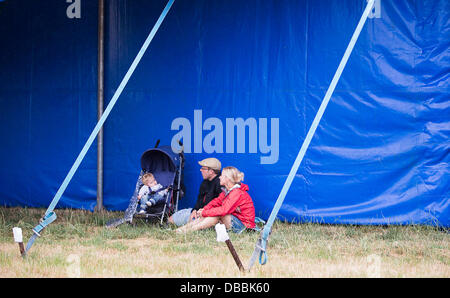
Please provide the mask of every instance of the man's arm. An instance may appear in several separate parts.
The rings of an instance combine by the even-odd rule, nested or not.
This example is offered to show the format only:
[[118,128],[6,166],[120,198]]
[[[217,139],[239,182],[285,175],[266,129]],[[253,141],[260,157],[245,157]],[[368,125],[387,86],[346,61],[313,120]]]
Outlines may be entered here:
[[209,188],[208,191],[205,196],[204,205],[202,206],[205,206],[211,202],[213,200],[219,196],[222,192],[222,191],[219,180],[217,179],[216,179]]

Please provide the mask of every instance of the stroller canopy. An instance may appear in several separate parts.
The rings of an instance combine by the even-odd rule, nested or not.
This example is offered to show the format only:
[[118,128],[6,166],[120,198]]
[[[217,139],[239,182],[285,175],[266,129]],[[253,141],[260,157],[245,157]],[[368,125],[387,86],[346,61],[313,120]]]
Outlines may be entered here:
[[171,185],[174,181],[175,176],[177,171],[180,167],[181,163],[181,159],[179,154],[173,152],[171,146],[162,146],[158,148],[153,148],[146,151],[142,154],[141,161],[141,165],[142,171],[146,173],[151,172],[155,177],[155,178],[161,185],[166,186]]

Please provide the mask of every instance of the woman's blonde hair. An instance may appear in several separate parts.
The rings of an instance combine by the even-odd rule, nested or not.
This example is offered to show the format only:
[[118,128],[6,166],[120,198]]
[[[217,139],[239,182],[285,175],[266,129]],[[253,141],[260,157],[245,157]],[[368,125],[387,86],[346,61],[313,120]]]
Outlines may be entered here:
[[237,168],[230,166],[223,168],[222,172],[222,176],[223,175],[227,177],[234,183],[239,183],[244,180],[244,173],[240,171]]

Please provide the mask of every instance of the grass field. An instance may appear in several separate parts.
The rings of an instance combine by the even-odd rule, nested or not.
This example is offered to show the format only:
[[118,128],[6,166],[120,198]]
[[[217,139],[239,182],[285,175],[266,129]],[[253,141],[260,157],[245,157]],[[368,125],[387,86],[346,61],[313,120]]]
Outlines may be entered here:
[[[31,229],[37,224],[45,209],[17,208],[0,208],[0,277],[276,277],[450,277],[450,235],[444,230],[429,226],[361,226],[275,223],[268,245],[268,263],[263,266],[256,264],[250,272],[240,273],[225,243],[216,241],[216,235],[213,229],[177,236],[173,227],[165,228],[140,222],[135,226],[125,224],[113,230],[103,227],[109,219],[122,217],[122,212],[93,213],[79,210],[56,210],[58,219],[47,228],[36,242],[25,259],[20,256],[18,245],[13,241],[12,228],[16,226],[23,229],[25,243],[31,235]],[[246,232],[240,235],[230,234],[230,239],[246,268],[259,234]]]

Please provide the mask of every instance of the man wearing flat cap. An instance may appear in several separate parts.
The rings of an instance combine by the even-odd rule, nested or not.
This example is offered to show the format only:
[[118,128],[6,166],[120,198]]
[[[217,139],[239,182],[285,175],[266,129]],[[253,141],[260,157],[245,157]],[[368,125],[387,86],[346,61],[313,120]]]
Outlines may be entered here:
[[203,180],[200,186],[199,192],[196,203],[194,207],[180,210],[175,213],[169,218],[169,222],[180,226],[184,225],[193,220],[197,219],[197,211],[205,206],[213,199],[219,196],[222,191],[219,178],[221,173],[221,164],[219,160],[215,158],[207,158],[198,162],[201,167],[200,170]]

